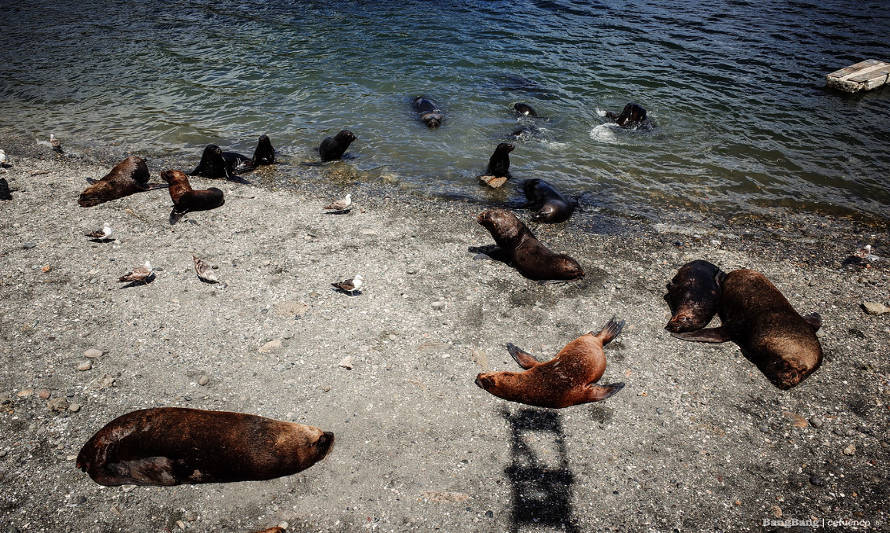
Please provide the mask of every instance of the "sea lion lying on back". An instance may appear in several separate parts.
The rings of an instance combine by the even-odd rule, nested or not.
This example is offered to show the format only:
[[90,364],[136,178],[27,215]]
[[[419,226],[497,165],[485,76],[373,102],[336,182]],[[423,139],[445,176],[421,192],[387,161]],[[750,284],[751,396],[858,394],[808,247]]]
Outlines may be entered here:
[[477,222],[488,230],[506,259],[514,264],[521,275],[534,280],[575,280],[583,277],[584,273],[578,262],[565,254],[556,254],[541,244],[522,222],[511,213],[502,209],[490,209],[478,215]]
[[175,224],[184,214],[190,211],[199,211],[212,209],[224,205],[224,195],[222,190],[214,187],[204,190],[193,190],[189,183],[187,175],[181,171],[169,169],[162,172],[161,176],[169,185],[169,193],[174,205],[170,218],[171,224]]
[[802,318],[777,288],[762,274],[753,270],[741,269],[717,277],[720,293],[718,311],[722,323],[720,327],[681,333],[672,333],[676,338],[700,342],[721,343],[731,340],[740,346],[744,355],[758,366],[762,373],[779,389],[788,389],[795,386],[815,371],[821,365],[823,354],[816,332],[821,325],[821,318],[815,313]]
[[647,117],[646,109],[638,104],[631,102],[626,105],[620,114],[617,115],[612,112],[606,112],[606,117],[624,128],[651,128],[652,124]]
[[118,199],[139,192],[160,188],[167,188],[165,184],[152,184],[148,182],[150,176],[145,160],[137,156],[129,156],[112,168],[110,172],[99,181],[88,179],[91,184],[80,195],[78,202],[80,206],[85,207],[95,206],[108,201]]
[[231,178],[239,173],[254,171],[259,166],[273,164],[275,160],[275,151],[268,136],[264,134],[259,137],[253,158],[248,158],[240,153],[224,151],[218,146],[214,144],[206,146],[202,154],[201,160],[198,165],[189,175],[193,175],[211,178]]
[[596,334],[590,332],[570,342],[549,362],[541,362],[512,344],[506,345],[510,354],[525,371],[521,372],[491,372],[478,374],[475,383],[480,387],[494,395],[508,400],[541,407],[558,408],[605,400],[623,388],[625,384],[596,385],[607,367],[603,347],[620,334],[624,323],[612,319]]
[[568,199],[547,182],[538,178],[523,181],[523,188],[527,201],[526,207],[530,208],[536,211],[531,217],[532,221],[547,223],[560,223],[569,219],[579,202],[575,199]]
[[444,114],[438,106],[432,101],[421,96],[418,96],[413,100],[412,105],[414,111],[418,113],[420,120],[426,124],[429,129],[439,128],[444,119]]
[[293,474],[308,468],[325,457],[333,447],[334,435],[314,427],[240,413],[168,407],[133,411],[110,422],[85,443],[78,455],[76,465],[99,484],[109,486],[129,484],[169,486],[183,484],[215,483],[270,479]]
[[668,292],[663,297],[668,303],[673,316],[664,328],[669,331],[679,333],[701,329],[706,326],[717,312],[720,294],[720,289],[718,283],[718,274],[721,278],[726,275],[716,266],[705,260],[695,260],[682,266],[666,287]]

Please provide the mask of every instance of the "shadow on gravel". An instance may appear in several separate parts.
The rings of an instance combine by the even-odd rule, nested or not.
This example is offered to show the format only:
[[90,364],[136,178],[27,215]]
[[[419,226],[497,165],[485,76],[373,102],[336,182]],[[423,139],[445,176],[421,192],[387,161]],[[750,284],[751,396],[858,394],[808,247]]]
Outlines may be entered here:
[[[512,462],[504,471],[511,484],[513,492],[513,506],[511,532],[517,533],[524,527],[557,527],[570,533],[579,531],[574,519],[571,500],[572,494],[573,475],[568,468],[568,459],[560,416],[557,412],[523,408],[514,414],[504,407],[501,414],[510,423],[512,432],[511,445]],[[556,449],[555,465],[546,464],[554,461],[552,456],[545,462],[535,448]]]

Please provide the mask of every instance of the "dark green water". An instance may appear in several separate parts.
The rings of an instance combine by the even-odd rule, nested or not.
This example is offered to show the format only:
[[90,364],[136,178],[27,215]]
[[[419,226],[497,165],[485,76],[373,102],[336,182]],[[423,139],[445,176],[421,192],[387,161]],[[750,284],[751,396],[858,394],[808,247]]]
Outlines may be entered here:
[[[27,134],[43,141],[52,131],[72,147],[117,144],[147,156],[197,156],[208,142],[249,154],[259,133],[268,133],[279,151],[298,160],[311,160],[320,139],[346,127],[357,134],[348,163],[370,178],[385,176],[442,196],[485,197],[476,181],[495,146],[518,126],[509,108],[517,100],[532,104],[543,116],[540,135],[518,140],[511,158],[515,178],[542,178],[575,195],[588,190],[587,201],[617,214],[657,216],[674,204],[728,214],[756,212],[773,207],[890,219],[890,88],[851,98],[824,89],[824,74],[867,58],[890,60],[888,3],[697,1],[659,2],[344,2],[107,2],[2,2],[6,26],[0,36],[0,134]],[[604,124],[603,111],[619,111],[628,100],[644,105],[657,126],[652,132],[625,131]],[[432,132],[416,121],[408,102],[417,93],[434,98],[448,114],[443,128]]]

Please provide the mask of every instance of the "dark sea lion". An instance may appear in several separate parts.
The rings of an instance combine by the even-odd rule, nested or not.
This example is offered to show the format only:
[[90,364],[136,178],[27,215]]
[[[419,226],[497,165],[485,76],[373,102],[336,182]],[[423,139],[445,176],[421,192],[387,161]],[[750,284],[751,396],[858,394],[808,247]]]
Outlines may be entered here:
[[259,137],[257,146],[256,146],[253,157],[251,160],[251,165],[255,168],[264,165],[270,165],[275,163],[275,151],[268,136],[264,134]]
[[554,253],[539,242],[523,223],[510,212],[502,209],[490,209],[478,215],[477,222],[489,231],[501,251],[523,276],[535,280],[572,280],[581,278],[585,275],[578,262],[566,255]]
[[672,333],[676,338],[700,342],[721,343],[731,340],[740,346],[744,355],[755,364],[774,385],[781,389],[788,389],[797,385],[819,367],[823,358],[821,346],[815,334],[821,325],[821,318],[816,313],[803,317],[797,313],[778,289],[762,274],[753,270],[741,269],[717,276],[720,292],[718,311],[722,323],[720,327],[681,333]]
[[533,221],[545,223],[560,223],[569,219],[578,204],[577,199],[568,199],[547,182],[537,178],[524,181],[523,188],[528,204],[525,206],[537,211],[530,217]]
[[605,400],[623,388],[625,384],[596,385],[607,367],[603,347],[620,334],[624,323],[611,319],[598,334],[587,333],[569,343],[550,361],[542,362],[511,344],[506,345],[510,354],[525,371],[521,372],[491,372],[478,374],[475,381],[477,385],[492,394],[507,400],[540,407],[559,408]]
[[509,157],[509,153],[513,151],[514,145],[507,143],[499,143],[489,160],[486,171],[486,175],[498,177],[510,178],[509,168],[510,164]]
[[7,180],[4,178],[0,178],[0,200],[6,200],[4,201],[12,200],[11,192]]
[[607,112],[606,117],[623,127],[628,128],[641,128],[651,127],[651,123],[647,117],[647,113],[645,109],[638,104],[631,102],[626,105],[620,114],[617,115],[612,112]]
[[169,184],[169,193],[174,205],[170,218],[171,224],[175,224],[185,213],[192,211],[199,211],[212,209],[224,205],[224,195],[222,190],[212,187],[206,190],[193,190],[189,183],[187,175],[181,171],[169,169],[161,172],[161,178]]
[[419,95],[413,100],[412,105],[414,111],[418,113],[420,120],[426,124],[431,129],[439,127],[444,120],[444,114],[436,103]]
[[249,171],[254,169],[250,159],[243,155],[235,152],[225,152],[217,145],[213,144],[206,146],[202,154],[201,160],[198,165],[189,175],[206,177],[207,178],[224,178],[228,179],[236,177],[237,173]]
[[110,172],[99,181],[87,180],[92,184],[80,194],[78,202],[81,207],[89,207],[137,193],[159,188],[166,188],[168,185],[148,183],[150,175],[145,160],[136,156],[129,156],[112,168]]
[[668,331],[678,333],[697,330],[705,327],[717,312],[720,295],[720,290],[717,278],[725,275],[718,267],[707,261],[701,260],[695,260],[682,266],[666,287],[668,292],[664,296],[671,310],[673,316],[664,328]]
[[308,468],[325,457],[333,447],[334,435],[314,427],[240,413],[168,407],[134,411],[117,418],[98,431],[80,450],[76,464],[100,485],[113,486],[127,484],[169,486],[183,484],[214,483],[269,479],[293,474]]
[[321,143],[318,149],[322,162],[337,160],[341,159],[348,147],[356,138],[354,134],[348,130],[342,130],[333,137],[326,137]]
[[529,104],[518,102],[520,103],[515,103],[513,107],[514,111],[517,115],[531,117],[537,117],[538,115],[534,109]]

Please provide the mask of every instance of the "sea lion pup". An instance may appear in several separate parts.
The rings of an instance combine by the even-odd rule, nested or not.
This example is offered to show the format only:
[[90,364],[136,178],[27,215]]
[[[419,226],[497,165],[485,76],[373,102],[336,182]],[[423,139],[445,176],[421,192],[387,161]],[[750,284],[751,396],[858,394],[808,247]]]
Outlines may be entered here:
[[624,387],[624,383],[598,385],[594,384],[602,377],[607,362],[602,348],[621,332],[625,321],[616,322],[613,317],[597,334],[590,332],[570,342],[549,362],[541,362],[512,344],[506,345],[510,354],[525,371],[521,372],[491,372],[478,374],[475,383],[481,388],[496,396],[507,400],[540,407],[561,408],[604,400],[612,396]]
[[309,426],[240,413],[168,407],[137,410],[116,418],[91,437],[79,452],[76,465],[99,484],[109,486],[128,484],[169,486],[183,484],[215,483],[270,479],[293,474],[308,468],[325,457],[333,448],[334,434]]
[[91,184],[80,195],[78,202],[81,207],[89,207],[137,193],[159,188],[166,188],[168,185],[148,183],[150,175],[145,160],[137,156],[129,156],[112,168],[110,172],[99,181],[88,179]]
[[489,160],[486,171],[486,175],[510,178],[509,168],[510,163],[508,154],[514,150],[514,145],[507,143],[499,143]]
[[668,304],[672,313],[672,317],[664,328],[668,331],[678,333],[697,330],[705,327],[717,312],[720,295],[720,289],[718,283],[718,277],[726,276],[718,267],[707,261],[701,260],[695,260],[682,266],[670,282],[666,285],[667,293],[664,297]]
[[318,149],[322,162],[326,162],[341,159],[344,154],[351,143],[356,140],[355,134],[348,130],[342,130],[333,137],[327,137],[323,139]]
[[174,205],[170,218],[172,224],[176,223],[184,214],[190,211],[199,211],[212,209],[224,205],[224,195],[222,190],[212,187],[206,190],[193,190],[189,183],[187,175],[181,171],[169,169],[161,172],[161,178],[169,184],[169,193]]
[[429,129],[438,128],[444,120],[444,114],[438,106],[432,101],[421,96],[418,96],[413,100],[412,105],[414,111],[418,113],[420,120],[426,124]]
[[536,112],[529,104],[519,102],[514,104],[513,109],[516,114],[520,116],[537,117],[538,115]]
[[275,152],[270,139],[265,133],[259,137],[258,142],[251,160],[251,165],[255,168],[264,165],[270,165],[275,163]]
[[188,175],[210,178],[224,178],[229,179],[235,177],[237,173],[250,171],[255,168],[250,159],[243,155],[235,152],[224,152],[218,145],[212,144],[205,147],[200,161],[197,167],[191,172]]
[[672,333],[676,338],[700,342],[721,343],[731,340],[740,346],[744,355],[758,366],[762,373],[779,389],[788,389],[798,384],[820,366],[823,356],[821,346],[815,334],[821,325],[821,318],[816,313],[803,317],[797,313],[777,288],[762,274],[754,270],[740,269],[717,277],[720,293],[718,311],[722,323],[720,327],[681,333]]
[[538,178],[523,181],[523,188],[527,201],[526,207],[530,208],[536,211],[531,218],[534,222],[551,223],[560,223],[569,219],[578,204],[577,199],[568,199],[547,182]]
[[490,209],[478,215],[477,222],[489,231],[501,251],[523,276],[535,280],[575,280],[583,277],[584,273],[578,262],[566,255],[554,253],[539,242],[523,223],[510,212],[502,209]]
[[607,112],[605,116],[619,125],[626,128],[651,127],[651,123],[647,117],[647,113],[645,109],[638,104],[631,102],[626,105],[620,114],[617,115],[612,112]]

